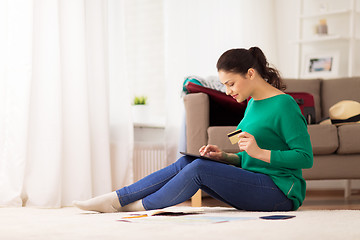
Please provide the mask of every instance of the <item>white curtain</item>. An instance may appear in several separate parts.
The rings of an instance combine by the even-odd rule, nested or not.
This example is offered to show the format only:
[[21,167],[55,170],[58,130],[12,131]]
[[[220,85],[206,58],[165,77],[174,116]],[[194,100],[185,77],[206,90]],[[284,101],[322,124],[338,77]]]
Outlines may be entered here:
[[196,75],[204,77],[217,75],[216,63],[220,55],[225,51],[232,48],[248,48],[254,46],[259,46],[264,52],[270,62],[276,65],[277,61],[276,42],[274,0],[184,0],[180,1],[164,0],[165,62],[166,95],[167,113],[167,123],[166,127],[167,137],[167,153],[169,161],[174,161],[178,153],[177,148],[181,123],[183,118],[182,101],[180,94],[184,77],[191,75]]
[[[74,199],[84,199],[108,192],[125,184],[128,180],[125,176],[129,170],[132,150],[132,127],[129,112],[130,104],[125,76],[120,70],[124,61],[122,57],[122,24],[121,19],[122,1],[80,0],[9,0],[0,2],[0,164],[0,206],[29,206],[52,207],[68,206]],[[117,95],[109,98],[109,92]],[[120,158],[118,152],[125,152]]]

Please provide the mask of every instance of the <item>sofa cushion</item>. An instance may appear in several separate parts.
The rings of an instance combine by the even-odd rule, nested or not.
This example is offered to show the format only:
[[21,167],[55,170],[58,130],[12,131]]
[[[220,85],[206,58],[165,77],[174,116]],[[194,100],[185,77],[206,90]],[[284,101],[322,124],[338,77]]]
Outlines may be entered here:
[[352,124],[343,125],[338,127],[339,147],[337,151],[338,154],[351,154],[360,153],[360,124],[356,123]]
[[360,77],[354,77],[352,78],[345,78],[333,79],[323,80],[322,83],[321,99],[322,107],[323,113],[322,111],[322,116],[325,118],[329,117],[329,108],[338,102],[342,100],[352,100],[360,102],[360,96],[359,92],[360,86]]
[[317,122],[321,120],[322,116],[321,115],[321,111],[320,92],[321,80],[319,79],[283,79],[285,84],[286,84],[286,92],[304,92],[312,94],[314,98],[315,106],[315,117]]
[[311,142],[313,149],[313,154],[316,155],[330,154],[334,153],[337,149],[339,145],[338,141],[337,130],[336,126],[332,125],[322,125],[316,124],[314,125],[308,125],[308,131],[310,135]]
[[227,134],[231,132],[236,130],[236,126],[221,126],[217,127],[209,127],[207,133],[208,131],[208,144],[216,145],[221,149],[226,152],[231,153],[235,153],[239,152],[239,149],[237,144],[232,145],[230,141],[227,136]]
[[359,162],[359,155],[357,154],[340,155],[336,154],[331,154],[329,155],[318,155],[314,156],[314,164],[312,168],[308,169],[303,169],[303,177],[307,180],[313,180],[336,179],[360,179]]

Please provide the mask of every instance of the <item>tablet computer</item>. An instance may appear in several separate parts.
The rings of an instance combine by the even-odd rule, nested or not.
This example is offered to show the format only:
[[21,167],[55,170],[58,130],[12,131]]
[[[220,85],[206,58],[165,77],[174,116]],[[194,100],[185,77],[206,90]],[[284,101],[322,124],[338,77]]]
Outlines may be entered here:
[[225,161],[226,160],[221,160],[215,159],[210,157],[202,156],[199,154],[194,154],[190,153],[180,152],[181,154],[192,157],[197,158],[198,158],[206,160],[214,161],[230,165],[230,163]]

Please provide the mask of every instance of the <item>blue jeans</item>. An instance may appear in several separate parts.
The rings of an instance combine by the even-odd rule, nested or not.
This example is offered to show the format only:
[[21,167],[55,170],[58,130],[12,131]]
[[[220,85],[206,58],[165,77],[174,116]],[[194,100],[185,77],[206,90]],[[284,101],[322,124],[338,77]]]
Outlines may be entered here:
[[289,211],[293,209],[292,201],[286,197],[282,191],[277,187],[269,176],[244,170],[240,168],[216,162],[185,156],[179,159],[174,163],[158,171],[151,174],[129,186],[123,188],[116,191],[121,205],[124,206],[135,201],[142,199],[142,204],[146,210],[160,209],[181,203],[189,199],[200,189],[201,189],[213,197],[226,203],[238,209],[256,211]]

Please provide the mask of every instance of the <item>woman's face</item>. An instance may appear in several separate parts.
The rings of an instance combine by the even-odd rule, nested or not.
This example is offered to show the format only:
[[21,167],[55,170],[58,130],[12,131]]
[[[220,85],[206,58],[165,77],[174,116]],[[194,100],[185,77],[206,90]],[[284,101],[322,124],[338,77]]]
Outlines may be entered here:
[[221,83],[225,85],[226,87],[226,94],[231,96],[239,102],[239,103],[245,100],[250,96],[251,96],[251,82],[247,73],[245,76],[241,74],[223,71],[221,70],[218,72]]

